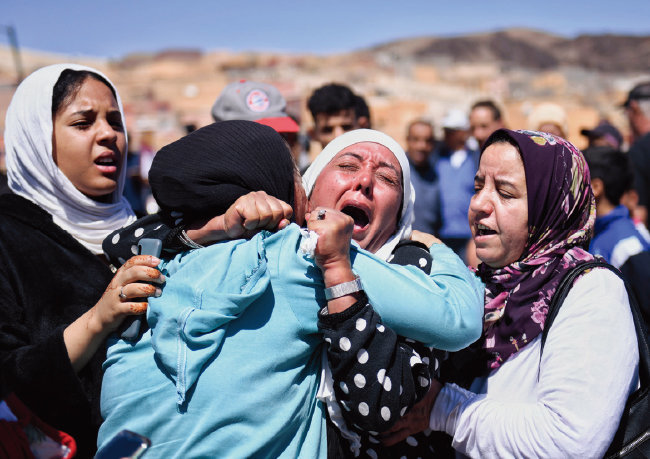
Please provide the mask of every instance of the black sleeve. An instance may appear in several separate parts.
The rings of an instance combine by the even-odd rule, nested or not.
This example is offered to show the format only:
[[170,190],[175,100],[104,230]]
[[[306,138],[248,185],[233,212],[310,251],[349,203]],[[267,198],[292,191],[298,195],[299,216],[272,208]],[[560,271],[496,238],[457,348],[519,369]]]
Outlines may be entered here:
[[[412,341],[408,344],[382,323],[379,315],[372,307],[364,293],[362,298],[344,312],[329,315],[325,307],[319,314],[319,326],[328,345],[327,353],[332,372],[336,397],[343,408],[343,414],[346,422],[364,431],[380,432],[388,429],[415,403],[427,393],[430,382],[428,361],[431,357],[429,348]],[[422,354],[414,350],[417,345]]]
[[180,252],[188,249],[189,247],[185,245],[180,236],[183,229],[182,227],[176,227],[172,228],[163,222],[159,214],[152,214],[141,218],[130,225],[115,231],[108,236],[103,242],[102,247],[111,264],[118,267],[125,263],[130,257],[138,254],[137,247],[139,240],[145,238],[160,239],[163,243],[163,249],[162,256],[171,257]]
[[[78,376],[75,372],[69,359],[63,336],[65,325],[50,328],[35,340],[33,328],[44,328],[34,323],[38,318],[25,317],[25,312],[21,307],[22,299],[16,296],[11,280],[0,270],[0,352],[0,399],[13,392],[45,421],[66,432],[79,430],[69,427],[83,425],[92,433],[91,403]],[[79,375],[86,375],[93,370],[90,363]],[[69,419],[68,413],[73,413],[78,419]],[[96,382],[100,385],[100,378]]]

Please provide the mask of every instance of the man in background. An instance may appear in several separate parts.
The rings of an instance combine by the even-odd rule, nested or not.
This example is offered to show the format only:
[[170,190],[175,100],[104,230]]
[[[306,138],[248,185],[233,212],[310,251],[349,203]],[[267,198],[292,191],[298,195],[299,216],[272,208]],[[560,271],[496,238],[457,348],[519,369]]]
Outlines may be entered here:
[[440,239],[467,262],[468,242],[471,238],[471,234],[467,219],[467,214],[471,197],[474,193],[474,178],[478,165],[478,152],[465,146],[469,136],[470,127],[468,118],[462,110],[452,110],[447,113],[442,122],[444,133],[443,141],[436,151],[436,158],[435,169],[439,180],[441,224],[439,234]]
[[314,90],[308,101],[308,106],[313,118],[314,125],[310,133],[312,140],[319,142],[322,148],[335,138],[346,132],[359,128],[356,112],[357,102],[357,96],[346,86],[334,83],[330,83]]
[[365,100],[361,95],[355,94],[355,116],[358,128],[372,129],[371,124],[371,117],[369,108]]
[[411,181],[415,190],[416,198],[414,206],[415,220],[413,224],[413,229],[436,235],[438,234],[441,221],[440,216],[440,206],[438,178],[431,158],[434,147],[434,133],[432,124],[424,120],[415,120],[408,124],[406,142],[407,146],[406,151],[409,161],[411,176]]
[[497,130],[504,127],[501,110],[498,107],[492,100],[480,100],[472,105],[469,116],[470,129],[471,135],[477,140],[480,150],[485,142],[492,133]]
[[648,208],[650,200],[650,82],[645,82],[637,85],[632,89],[623,105],[628,119],[632,135],[632,143],[629,152],[630,159],[635,173],[635,180],[634,184],[639,197],[639,205],[633,216],[648,226]]

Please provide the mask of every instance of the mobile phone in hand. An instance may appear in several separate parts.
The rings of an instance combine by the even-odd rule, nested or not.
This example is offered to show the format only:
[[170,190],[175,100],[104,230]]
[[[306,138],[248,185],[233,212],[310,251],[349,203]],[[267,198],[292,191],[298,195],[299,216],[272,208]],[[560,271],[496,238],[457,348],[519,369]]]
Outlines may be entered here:
[[[139,337],[143,318],[140,316],[134,316],[124,320],[125,324],[123,330],[120,335],[123,340],[134,341]],[[151,255],[159,257],[162,249],[162,241],[158,239],[148,238],[143,238],[138,243],[138,255]]]

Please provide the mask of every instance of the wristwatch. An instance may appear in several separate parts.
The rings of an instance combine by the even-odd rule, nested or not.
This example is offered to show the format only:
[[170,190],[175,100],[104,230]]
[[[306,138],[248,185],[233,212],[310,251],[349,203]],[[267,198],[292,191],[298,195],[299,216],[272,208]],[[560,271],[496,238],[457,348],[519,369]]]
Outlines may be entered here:
[[325,297],[328,301],[334,299],[353,293],[363,290],[363,287],[360,279],[357,275],[356,278],[352,281],[347,282],[335,285],[331,287],[325,289]]

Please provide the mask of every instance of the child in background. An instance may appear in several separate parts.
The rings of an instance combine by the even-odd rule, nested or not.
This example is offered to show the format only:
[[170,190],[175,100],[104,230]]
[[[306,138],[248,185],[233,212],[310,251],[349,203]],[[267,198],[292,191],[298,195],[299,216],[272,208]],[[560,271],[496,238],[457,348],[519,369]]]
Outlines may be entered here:
[[584,152],[591,174],[591,184],[596,203],[597,218],[595,223],[594,236],[588,250],[595,255],[599,255],[615,266],[620,268],[631,256],[650,249],[650,243],[635,226],[628,209],[621,201],[626,192],[632,189],[633,175],[627,155],[617,150],[605,147],[588,149]]

